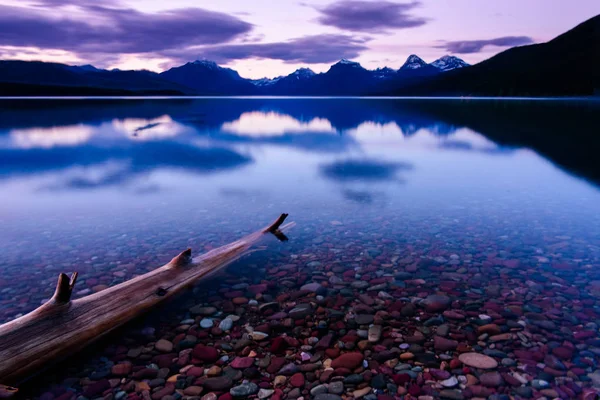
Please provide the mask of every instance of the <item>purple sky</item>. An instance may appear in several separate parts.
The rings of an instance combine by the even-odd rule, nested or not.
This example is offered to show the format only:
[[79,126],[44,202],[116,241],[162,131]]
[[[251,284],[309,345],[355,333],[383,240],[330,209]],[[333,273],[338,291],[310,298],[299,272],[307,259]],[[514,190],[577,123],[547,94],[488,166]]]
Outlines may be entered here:
[[53,61],[75,64],[89,63],[106,68],[163,70],[192,60],[206,58],[238,70],[242,76],[254,78],[287,74],[302,66],[308,66],[318,72],[327,70],[328,66],[343,57],[357,61],[369,68],[388,66],[397,69],[412,52],[429,62],[446,54],[455,54],[470,63],[478,62],[512,46],[547,41],[600,12],[600,0],[500,0],[422,0],[418,1],[364,0],[120,0],[0,0],[0,58]]

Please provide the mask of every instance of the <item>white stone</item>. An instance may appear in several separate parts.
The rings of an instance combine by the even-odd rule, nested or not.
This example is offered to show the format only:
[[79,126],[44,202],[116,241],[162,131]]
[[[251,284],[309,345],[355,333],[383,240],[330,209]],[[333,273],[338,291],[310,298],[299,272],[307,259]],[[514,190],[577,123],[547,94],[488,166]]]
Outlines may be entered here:
[[200,327],[204,328],[205,329],[211,328],[213,325],[213,320],[209,318],[205,318],[200,321]]
[[459,384],[458,379],[454,376],[440,382],[444,387],[452,388]]

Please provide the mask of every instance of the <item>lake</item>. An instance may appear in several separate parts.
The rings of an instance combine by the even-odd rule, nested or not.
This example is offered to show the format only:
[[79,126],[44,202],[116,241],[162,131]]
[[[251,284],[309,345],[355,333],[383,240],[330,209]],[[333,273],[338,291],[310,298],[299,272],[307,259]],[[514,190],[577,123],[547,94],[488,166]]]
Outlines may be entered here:
[[[323,381],[323,362],[345,348],[362,353],[371,375],[362,377],[370,386],[345,381],[343,391],[372,389],[371,394],[453,395],[460,386],[467,397],[499,394],[561,396],[588,395],[600,380],[595,373],[600,352],[600,219],[599,102],[569,101],[251,98],[127,99],[0,100],[0,323],[32,311],[52,295],[59,272],[79,271],[75,298],[99,291],[160,266],[189,246],[198,254],[264,226],[284,211],[297,223],[285,244],[266,239],[267,249],[243,259],[172,304],[122,330],[88,356],[44,374],[46,389],[33,389],[34,394],[66,400],[82,393],[90,399],[114,390],[118,399],[139,390],[127,382],[91,385],[113,377],[115,363],[131,362],[134,370],[122,374],[130,377],[149,364],[166,380],[184,365],[198,364],[197,343],[218,348],[221,356],[283,357],[301,366],[302,384],[289,386],[281,394],[294,399]],[[204,385],[204,378],[185,373],[173,380],[179,387],[155,381],[152,393],[171,397],[175,390]],[[485,354],[500,364],[488,372],[461,364],[457,355],[469,351]],[[268,386],[278,369],[257,361],[256,371],[242,377]],[[219,325],[227,314],[238,316],[229,334],[197,323]],[[235,346],[248,337],[247,325],[269,333],[270,338]],[[310,302],[311,313],[290,319],[290,310]],[[361,342],[373,326],[380,327],[379,337],[366,344]],[[181,354],[183,339],[191,342],[196,358]],[[165,351],[152,347],[160,338],[176,346]],[[215,310],[194,312],[189,309],[198,304]],[[243,379],[231,372],[232,386]],[[454,376],[458,383],[442,383]]]

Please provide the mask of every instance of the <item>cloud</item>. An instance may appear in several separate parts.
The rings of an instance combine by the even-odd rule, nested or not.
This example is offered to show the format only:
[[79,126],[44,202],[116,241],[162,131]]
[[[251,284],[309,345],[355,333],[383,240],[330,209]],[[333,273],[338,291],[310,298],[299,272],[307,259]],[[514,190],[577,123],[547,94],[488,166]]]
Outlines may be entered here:
[[491,39],[483,40],[449,41],[435,47],[445,49],[451,53],[462,54],[477,53],[482,51],[484,47],[489,46],[510,47],[531,44],[535,42],[532,38],[525,36],[508,36]]
[[[0,6],[0,46],[36,47],[42,49],[61,49],[80,54],[123,54],[159,52],[171,49],[179,49],[201,44],[224,43],[252,31],[252,25],[236,17],[223,13],[197,8],[187,8],[168,10],[155,13],[145,13],[137,10],[114,6],[115,2],[93,5],[86,1],[81,3],[64,0],[43,0],[38,2],[43,8]],[[70,4],[77,9],[66,13],[61,6]],[[57,7],[49,7],[52,3]]]
[[43,8],[48,7],[56,7],[76,5],[77,6],[89,5],[93,5],[98,6],[98,5],[115,7],[121,6],[121,2],[118,0],[31,0],[30,2],[32,6]]
[[421,4],[419,2],[405,3],[398,3],[380,0],[376,1],[343,0],[331,4],[323,8],[316,9],[322,14],[317,21],[324,25],[331,26],[350,31],[379,33],[394,29],[402,29],[419,27],[427,23],[427,19],[415,16],[409,14],[409,12]]
[[223,63],[233,60],[256,58],[281,60],[288,63],[324,63],[336,61],[342,58],[352,59],[359,56],[360,52],[367,49],[366,43],[368,39],[339,34],[321,34],[302,37],[283,42],[267,43],[254,43],[222,45],[189,49],[183,52],[173,51],[165,52],[164,55],[182,60],[188,60],[194,58],[204,58]]

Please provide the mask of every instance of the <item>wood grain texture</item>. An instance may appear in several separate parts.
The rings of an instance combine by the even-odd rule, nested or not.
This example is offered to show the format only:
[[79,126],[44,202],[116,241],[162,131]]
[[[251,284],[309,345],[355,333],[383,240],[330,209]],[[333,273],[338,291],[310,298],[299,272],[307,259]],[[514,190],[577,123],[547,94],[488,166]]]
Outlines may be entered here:
[[[192,258],[190,249],[184,251],[165,265],[145,274],[88,296],[71,301],[70,298],[77,276],[76,272],[70,279],[64,274],[60,275],[55,294],[49,301],[30,313],[0,326],[0,384],[15,384],[30,376],[45,366],[76,352],[125,323],[185,289],[199,280],[212,274],[252,251],[251,247],[255,244],[267,233],[272,233],[281,240],[287,239],[281,232],[287,228],[292,227],[293,223],[281,226],[288,214],[282,214],[274,223],[265,228],[250,234],[236,241]],[[11,390],[6,390],[6,396],[14,394]]]

